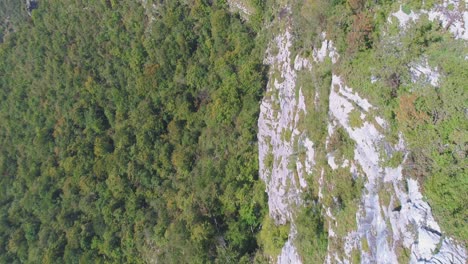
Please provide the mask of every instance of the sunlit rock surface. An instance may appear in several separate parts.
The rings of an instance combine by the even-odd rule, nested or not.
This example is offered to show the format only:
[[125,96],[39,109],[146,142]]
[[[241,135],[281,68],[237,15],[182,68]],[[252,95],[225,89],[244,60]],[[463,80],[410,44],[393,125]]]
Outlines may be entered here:
[[[348,168],[353,177],[360,177],[365,181],[356,216],[357,228],[338,240],[335,229],[341,222],[333,214],[331,209],[324,206],[324,214],[327,223],[329,240],[342,241],[344,252],[335,252],[329,247],[325,263],[353,263],[351,251],[359,250],[361,263],[399,263],[402,248],[409,251],[409,263],[467,263],[467,250],[452,238],[442,235],[443,231],[433,217],[431,208],[422,195],[418,182],[404,174],[402,164],[392,167],[386,167],[382,162],[384,153],[391,154],[397,152],[403,153],[403,163],[408,153],[403,136],[401,134],[397,143],[390,143],[385,137],[385,131],[389,129],[387,121],[378,114],[379,109],[347,85],[338,73],[333,72],[329,96],[329,114],[328,135],[331,136],[338,127],[342,128],[355,143],[354,156],[352,160],[337,161],[333,153],[327,153],[325,158],[331,169]],[[303,204],[301,195],[307,186],[305,175],[312,175],[319,185],[318,196],[320,202],[324,195],[324,186],[334,185],[325,181],[324,170],[314,170],[316,155],[314,148],[315,143],[306,137],[307,131],[301,131],[298,127],[300,113],[305,114],[309,111],[313,111],[313,107],[306,104],[302,88],[296,85],[297,71],[313,71],[314,65],[322,63],[328,58],[333,64],[339,61],[340,55],[325,33],[321,34],[322,43],[311,49],[311,60],[292,55],[291,51],[294,40],[289,27],[272,39],[264,62],[270,66],[269,81],[265,97],[262,101],[258,125],[260,177],[266,182],[270,215],[277,224],[291,223],[289,238],[276,260],[279,263],[301,263],[301,258],[294,244],[294,239],[297,231],[294,224],[293,209]],[[448,10],[449,5],[460,5],[460,1],[453,0],[442,3],[429,10],[418,10],[405,13],[401,8],[389,16],[388,23],[396,22],[403,31],[423,16],[427,16],[429,20],[437,20],[452,33],[455,39],[468,39],[468,12],[460,9]],[[426,83],[438,88],[441,76],[438,68],[430,66],[426,58],[422,57],[414,60],[408,67],[408,73],[414,83]],[[306,149],[306,159],[304,163],[294,160],[295,150],[295,140]],[[361,127],[351,127],[349,114],[356,110],[363,121]],[[383,191],[388,191],[389,201],[383,201],[379,194]],[[380,77],[369,76],[369,82],[376,83]],[[369,249],[363,250],[361,244],[365,239]],[[316,94],[315,101],[324,100]],[[390,190],[383,190],[384,185],[389,186]]]

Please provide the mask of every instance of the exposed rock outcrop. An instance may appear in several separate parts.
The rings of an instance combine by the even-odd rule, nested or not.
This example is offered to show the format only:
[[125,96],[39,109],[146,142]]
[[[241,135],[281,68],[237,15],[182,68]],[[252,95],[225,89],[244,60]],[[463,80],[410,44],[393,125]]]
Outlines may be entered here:
[[[356,214],[356,228],[342,238],[337,238],[335,228],[341,224],[330,208],[324,207],[324,213],[328,226],[329,241],[343,243],[344,252],[334,252],[330,247],[325,263],[352,263],[352,252],[359,251],[360,263],[400,263],[403,249],[409,252],[406,261],[413,263],[466,263],[468,256],[465,248],[453,239],[445,236],[433,216],[430,205],[423,199],[418,182],[403,173],[403,164],[408,153],[403,135],[400,134],[399,141],[393,145],[385,136],[385,131],[389,129],[386,121],[378,115],[379,109],[349,87],[339,75],[333,73],[329,97],[329,121],[328,130],[329,138],[340,126],[355,144],[353,159],[338,161],[331,152],[325,157],[332,170],[348,168],[353,178],[363,178],[364,186]],[[301,259],[294,244],[294,240],[297,231],[294,222],[294,209],[303,205],[301,193],[309,186],[304,177],[313,173],[319,185],[318,198],[323,200],[324,186],[334,184],[324,182],[324,169],[316,169],[314,143],[306,137],[307,131],[299,129],[298,124],[302,114],[307,114],[309,106],[305,101],[302,88],[296,84],[297,72],[303,70],[312,72],[314,65],[322,63],[328,58],[335,64],[341,59],[332,41],[327,40],[325,32],[322,36],[323,41],[321,47],[312,49],[312,61],[297,56],[293,61],[291,52],[293,40],[290,28],[286,27],[286,30],[275,37],[267,52],[265,63],[271,67],[266,95],[261,104],[261,109],[258,125],[260,178],[266,182],[270,215],[277,224],[292,223],[289,238],[277,259],[277,263],[300,263]],[[403,31],[411,21],[416,21],[423,15],[427,15],[430,20],[437,20],[452,33],[456,39],[468,39],[468,11],[447,11],[448,4],[461,5],[457,0],[450,0],[427,11],[423,10],[406,13],[400,10],[390,15],[388,22],[395,18]],[[413,82],[422,82],[438,87],[441,77],[437,67],[431,67],[425,58],[421,56],[408,66],[408,73]],[[403,160],[396,166],[383,165],[384,153],[403,153]],[[295,158],[297,143],[307,151],[305,162],[300,162]],[[350,116],[353,111],[361,118],[362,124],[358,127],[350,125]],[[369,76],[369,82],[376,83],[380,77]],[[388,197],[388,201],[380,197],[384,191]],[[315,101],[322,100],[317,95]],[[364,240],[367,247],[363,248]]]
[[[302,189],[306,187],[307,183],[304,177],[311,172],[314,161],[314,153],[313,144],[298,126],[301,115],[307,112],[304,98],[301,88],[296,86],[297,71],[311,68],[310,62],[306,59],[297,56],[293,63],[291,56],[292,34],[287,31],[275,37],[267,53],[265,61],[271,68],[269,76],[270,81],[267,87],[267,94],[262,101],[258,126],[260,177],[266,182],[270,215],[278,224],[292,223],[289,239],[284,246],[278,259],[278,263],[300,263],[300,259],[293,243],[296,232],[293,214],[295,208],[302,205]],[[297,158],[297,145],[304,149],[306,158],[303,162]]]

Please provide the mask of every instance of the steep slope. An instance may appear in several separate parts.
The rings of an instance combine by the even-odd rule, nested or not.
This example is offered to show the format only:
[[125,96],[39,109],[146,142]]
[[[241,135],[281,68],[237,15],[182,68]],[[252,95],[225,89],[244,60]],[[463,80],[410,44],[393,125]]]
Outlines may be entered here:
[[[447,234],[438,222],[444,218],[434,216],[430,204],[421,192],[423,184],[430,180],[415,177],[415,167],[420,166],[414,157],[418,155],[412,134],[403,128],[406,116],[426,118],[424,113],[405,108],[404,102],[422,87],[431,87],[448,93],[462,91],[459,96],[466,99],[466,86],[452,90],[447,82],[464,76],[447,74],[447,64],[434,65],[432,43],[446,41],[459,48],[446,52],[466,57],[468,16],[463,2],[445,1],[428,9],[408,10],[408,5],[387,5],[387,15],[378,39],[374,39],[373,48],[369,51],[359,51],[359,55],[340,54],[331,39],[337,38],[324,32],[317,37],[322,41],[313,48],[297,45],[305,42],[294,27],[294,4],[277,9],[280,15],[273,23],[280,24],[266,54],[265,64],[270,65],[269,83],[263,100],[258,124],[260,175],[267,185],[270,215],[278,225],[290,224],[289,237],[278,256],[273,256],[272,261],[279,263],[308,263],[313,255],[316,261],[321,262],[319,255],[302,250],[305,246],[298,227],[298,216],[312,204],[321,206],[321,213],[326,219],[328,246],[325,263],[466,263],[467,256],[462,233],[455,233],[457,238]],[[397,108],[373,104],[382,100],[382,92],[370,92],[368,100],[346,83],[358,84],[358,79],[364,87],[356,90],[365,91],[371,87],[390,87],[391,100],[399,101]],[[309,135],[318,133],[319,125],[302,127],[302,122],[320,122],[320,118],[311,121],[310,116],[318,117],[320,104],[328,101],[327,138],[313,136],[311,141]],[[398,52],[383,53],[399,46],[422,45],[417,56],[403,55],[404,59],[386,60],[387,56],[399,56]],[[327,95],[319,93],[320,80],[315,77],[324,68],[330,69],[331,76]],[[362,56],[377,57],[374,65],[363,65]],[[298,81],[298,75],[311,75],[309,84]],[[422,36],[426,42],[421,42],[413,36],[415,27]],[[466,173],[458,176],[462,187],[466,179]],[[455,216],[459,219],[467,213],[462,204],[461,213]],[[397,64],[398,74],[393,73],[392,62]],[[463,225],[450,226],[451,234],[454,227],[463,230]],[[412,120],[411,127],[423,121]],[[461,122],[461,127],[466,127],[466,117]],[[352,70],[359,71],[353,76]],[[304,58],[295,54],[305,54]]]
[[[258,124],[259,128],[258,136],[259,140],[259,162],[260,176],[267,186],[268,200],[270,215],[274,220],[276,224],[283,225],[290,221],[291,227],[289,238],[277,262],[298,262],[299,258],[292,242],[297,231],[294,222],[294,208],[302,205],[301,191],[307,186],[304,176],[311,172],[314,156],[313,144],[303,131],[298,127],[299,119],[307,112],[301,88],[296,89],[296,71],[303,69],[310,69],[311,65],[308,61],[297,57],[292,63],[290,49],[292,44],[291,33],[287,30],[282,34],[276,36],[267,53],[266,63],[270,66],[270,81],[267,87],[267,93],[261,104]],[[306,158],[303,162],[297,159],[298,151],[302,148]],[[272,54],[272,49],[276,49],[277,54]]]

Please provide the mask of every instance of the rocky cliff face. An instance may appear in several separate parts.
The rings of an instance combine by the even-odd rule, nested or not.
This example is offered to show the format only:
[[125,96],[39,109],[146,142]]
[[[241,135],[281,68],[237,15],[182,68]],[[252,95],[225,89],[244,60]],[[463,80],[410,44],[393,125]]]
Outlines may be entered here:
[[[272,40],[266,54],[265,64],[270,65],[269,82],[266,94],[262,102],[258,125],[260,175],[267,187],[270,215],[278,225],[291,223],[290,237],[282,249],[282,253],[273,260],[278,263],[302,263],[302,258],[295,245],[297,230],[295,224],[295,212],[304,206],[303,193],[310,182],[319,183],[318,202],[323,202],[325,192],[338,184],[333,178],[326,177],[328,172],[347,171],[354,181],[363,181],[363,186],[360,197],[355,201],[355,227],[347,228],[344,236],[339,236],[345,224],[326,203],[321,204],[328,228],[328,250],[325,263],[466,263],[468,256],[463,245],[451,238],[443,235],[443,230],[435,220],[430,206],[422,196],[420,183],[404,173],[403,164],[409,153],[402,133],[396,142],[386,138],[389,125],[379,114],[379,107],[371,104],[364,95],[354,92],[353,87],[349,87],[339,73],[333,72],[328,97],[328,136],[324,145],[329,146],[338,130],[342,131],[351,140],[354,147],[350,156],[337,158],[336,151],[327,152],[325,157],[317,157],[313,147],[321,142],[314,142],[308,137],[309,131],[300,125],[301,121],[314,107],[304,96],[302,84],[298,82],[298,73],[312,74],[316,68],[327,61],[333,64],[339,61],[340,56],[324,32],[322,45],[301,53],[311,55],[303,57],[293,54],[292,47],[295,40],[291,33],[291,25],[287,24]],[[446,8],[450,5],[460,6],[459,1],[447,1],[431,10],[421,10],[404,13],[401,8],[389,17],[387,23],[399,23],[399,27],[404,31],[408,22],[417,20],[421,14],[427,14],[430,20],[437,20],[459,39],[467,39],[468,12],[457,9],[450,11]],[[436,68],[431,68],[423,58],[415,58],[409,71],[414,83],[422,79],[434,86],[438,85],[439,74]],[[397,164],[385,164],[382,159],[398,155],[402,155]],[[320,167],[315,161],[320,158],[326,159],[326,167]],[[369,76],[369,82],[375,82],[377,77]],[[326,100],[317,94],[313,100]],[[339,198],[332,195],[331,199],[338,203]],[[286,6],[283,10],[291,11]]]
[[[350,232],[345,241],[345,255],[342,261],[346,262],[354,248],[360,249],[362,262],[367,263],[398,263],[397,251],[400,246],[411,250],[410,263],[422,262],[439,263],[464,263],[466,259],[466,252],[464,248],[456,244],[452,239],[443,237],[439,226],[435,221],[432,215],[430,206],[424,201],[417,181],[408,178],[403,174],[401,165],[395,168],[380,165],[382,151],[388,151],[393,153],[397,151],[406,151],[403,137],[396,145],[391,145],[379,131],[377,125],[385,129],[386,125],[379,117],[375,117],[375,123],[365,121],[359,129],[350,126],[350,113],[356,109],[364,120],[373,107],[343,83],[339,76],[333,75],[332,87],[330,91],[330,134],[338,126],[343,127],[350,137],[356,144],[354,152],[354,161],[350,163],[337,164],[329,157],[328,162],[333,169],[339,166],[348,168],[359,177],[365,177],[365,186],[356,217],[357,229]],[[387,204],[380,201],[379,194],[386,184],[391,187],[384,192],[390,192],[390,200]],[[341,261],[340,257],[330,251],[327,262]],[[363,251],[361,244],[362,239],[367,240],[369,251]],[[361,167],[362,171],[356,171],[353,165]],[[335,220],[335,225],[340,223]]]
[[[267,53],[265,63],[271,66],[270,81],[267,87],[267,94],[261,104],[261,110],[258,123],[259,129],[258,137],[259,141],[259,159],[261,179],[265,181],[267,188],[270,216],[275,220],[276,224],[292,223],[289,238],[278,258],[279,263],[293,263],[301,261],[299,257],[293,243],[296,232],[293,213],[291,209],[302,205],[301,191],[307,186],[304,176],[312,172],[311,169],[314,163],[314,153],[313,144],[303,131],[297,126],[301,115],[307,112],[303,94],[300,87],[296,87],[297,70],[310,69],[311,65],[307,60],[297,57],[292,62],[290,49],[292,44],[292,36],[288,30],[275,37]],[[295,159],[299,148],[303,149],[307,158],[303,162]],[[272,55],[274,49],[278,52]]]

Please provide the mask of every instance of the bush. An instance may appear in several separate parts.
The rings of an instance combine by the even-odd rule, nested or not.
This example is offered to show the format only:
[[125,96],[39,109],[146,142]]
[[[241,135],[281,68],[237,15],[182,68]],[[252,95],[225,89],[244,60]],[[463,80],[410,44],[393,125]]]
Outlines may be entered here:
[[296,221],[297,235],[294,243],[298,250],[299,254],[303,259],[303,263],[323,263],[327,254],[328,238],[328,234],[326,230],[324,219],[319,205],[313,204],[313,205],[302,208],[297,215]]
[[285,243],[287,242],[290,229],[290,224],[282,225],[276,225],[273,220],[268,216],[266,216],[263,221],[261,230],[258,236],[259,242],[265,254],[270,255],[268,256],[274,257],[278,256],[281,252],[281,250]]

